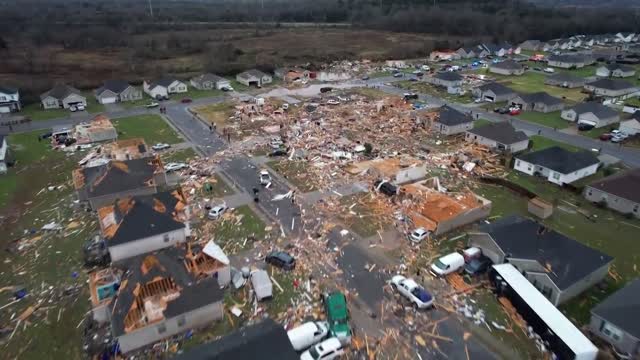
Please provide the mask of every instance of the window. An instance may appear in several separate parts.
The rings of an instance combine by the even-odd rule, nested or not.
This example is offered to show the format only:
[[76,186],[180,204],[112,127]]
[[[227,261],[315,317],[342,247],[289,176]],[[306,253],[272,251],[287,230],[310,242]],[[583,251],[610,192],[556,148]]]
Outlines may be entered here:
[[161,334],[165,333],[167,329],[166,330],[166,326],[163,322],[163,324],[158,325],[157,330],[159,334]]
[[0,101],[4,101],[8,99],[4,96],[0,96]]
[[588,194],[590,196],[592,196],[592,191],[593,190],[589,189]]
[[560,178],[560,174],[558,173],[553,173],[553,178],[557,180],[561,179]]
[[186,322],[186,318],[185,315],[180,315],[182,316],[178,317],[177,322],[178,326],[180,327],[184,326]]
[[605,321],[603,321],[600,329],[602,333],[611,339],[615,341],[619,341],[622,337],[622,331],[616,327],[609,323]]
[[163,239],[166,244],[167,241],[168,243],[170,239],[169,234],[164,234],[163,237]]
[[636,204],[635,206],[634,204],[633,211],[633,212],[637,213],[640,207],[640,205]]
[[516,165],[519,166],[521,165],[521,161],[519,160],[517,160]]

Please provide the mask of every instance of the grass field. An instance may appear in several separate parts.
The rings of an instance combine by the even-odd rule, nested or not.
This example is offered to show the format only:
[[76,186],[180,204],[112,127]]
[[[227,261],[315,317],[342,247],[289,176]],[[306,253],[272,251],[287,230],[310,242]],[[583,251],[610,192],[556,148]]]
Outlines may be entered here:
[[434,86],[423,81],[418,81],[414,82],[410,81],[402,81],[395,84],[399,87],[410,90],[415,92],[433,96],[438,97],[445,100],[445,101],[459,103],[469,103],[473,101],[472,93],[468,93],[464,95],[459,95],[451,94],[447,93],[446,89],[444,88]]
[[[97,224],[90,213],[73,209],[71,205],[75,197],[71,182],[71,172],[81,154],[67,157],[65,153],[51,150],[48,142],[37,142],[38,132],[11,135],[8,141],[17,164],[9,170],[9,177],[0,177],[2,192],[0,215],[5,218],[0,227],[3,234],[1,244],[4,249],[13,241],[27,241],[22,244],[32,244],[23,248],[22,252],[3,251],[0,257],[0,272],[4,286],[22,285],[26,288],[29,295],[19,302],[5,308],[0,314],[0,322],[11,328],[17,325],[10,317],[19,315],[30,306],[36,306],[41,301],[38,310],[22,323],[10,341],[3,346],[3,357],[32,359],[49,358],[82,359],[81,337],[82,327],[77,326],[90,306],[85,284],[86,276],[83,270],[81,244],[96,230]],[[46,233],[39,230],[43,225],[52,221],[61,225],[63,230],[56,233]],[[12,295],[10,291],[1,293],[3,305],[9,303]],[[76,286],[79,290],[63,297],[63,289]],[[42,176],[43,169],[47,169],[47,176]],[[48,190],[48,186],[55,186],[56,190]]]
[[376,210],[375,200],[373,199],[371,194],[365,193],[360,193],[341,197],[339,201],[344,206],[349,208],[349,212],[337,214],[338,217],[348,228],[364,238],[376,235],[378,231],[384,231],[386,227],[391,225],[391,216],[386,216],[382,217]]
[[525,111],[518,115],[517,116],[518,118],[552,128],[557,129],[563,129],[569,126],[569,122],[565,120],[560,117],[561,112],[559,111],[547,113],[543,113],[534,111]]
[[162,143],[175,144],[183,141],[171,127],[158,115],[143,115],[121,118],[112,121],[117,130],[119,139],[143,138],[149,147],[157,143]]
[[208,97],[212,97],[224,95],[223,91],[215,89],[209,90],[199,90],[190,85],[187,92],[181,94],[177,94],[179,99],[186,98],[196,99]]
[[495,76],[497,81],[505,85],[518,92],[532,93],[537,92],[544,91],[553,96],[560,98],[564,98],[572,102],[579,102],[586,96],[580,92],[581,88],[569,89],[553,86],[543,84],[547,75],[534,72],[528,71],[520,76],[506,76],[491,74],[491,76]]
[[34,121],[38,121],[51,119],[58,118],[63,118],[67,117],[72,113],[68,110],[64,109],[59,109],[43,110],[40,105],[40,103],[36,103],[34,104],[30,104],[23,107],[19,114],[30,118]]
[[86,110],[89,114],[94,114],[106,111],[104,105],[100,104],[97,100],[95,96],[92,91],[87,91],[83,92],[83,94],[86,98],[87,103]]
[[197,107],[194,110],[205,120],[211,123],[215,123],[218,127],[222,128],[228,124],[228,118],[233,114],[235,110],[234,108],[235,104],[231,102],[225,102],[221,103],[214,104]]
[[474,128],[477,128],[488,125],[492,124],[494,123],[488,120],[484,119],[480,118],[482,119],[475,120],[474,123]]
[[582,150],[582,149],[569,144],[564,143],[560,142],[538,135],[534,135],[529,138],[532,144],[532,151],[540,150],[554,146],[558,146],[566,149],[570,151],[578,151]]
[[248,205],[237,207],[232,213],[232,217],[228,219],[217,220],[213,228],[213,233],[216,243],[226,250],[233,249],[230,253],[232,254],[252,247],[254,242],[250,239],[263,240],[266,234],[264,222],[260,219]]
[[618,128],[618,124],[614,124],[612,125],[606,126],[599,128],[595,128],[591,130],[587,131],[583,131],[579,132],[580,135],[588,137],[595,139],[598,139],[600,135],[607,133],[608,133],[612,130]]
[[209,180],[212,186],[212,191],[205,191],[203,187],[202,191],[202,197],[222,197],[234,194],[233,189],[229,187],[226,183],[218,174],[214,175],[212,180]]
[[194,159],[198,155],[192,148],[183,149],[167,152],[163,152],[161,155],[162,160],[166,163],[171,162],[185,162]]
[[279,161],[273,161],[266,164],[282,176],[289,182],[299,189],[302,193],[318,190],[319,186],[314,181],[311,174],[308,170],[308,166],[306,161],[294,161],[283,160]]
[[143,107],[149,104],[154,101],[154,100],[149,97],[145,94],[142,99],[133,101],[121,102],[117,104],[125,109],[129,109],[137,107]]

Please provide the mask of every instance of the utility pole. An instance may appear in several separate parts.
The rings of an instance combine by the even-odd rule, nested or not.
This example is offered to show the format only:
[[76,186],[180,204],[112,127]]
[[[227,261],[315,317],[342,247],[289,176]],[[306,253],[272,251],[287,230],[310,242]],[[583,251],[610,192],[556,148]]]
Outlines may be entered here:
[[150,15],[153,18],[154,17],[152,4],[151,0],[148,0]]

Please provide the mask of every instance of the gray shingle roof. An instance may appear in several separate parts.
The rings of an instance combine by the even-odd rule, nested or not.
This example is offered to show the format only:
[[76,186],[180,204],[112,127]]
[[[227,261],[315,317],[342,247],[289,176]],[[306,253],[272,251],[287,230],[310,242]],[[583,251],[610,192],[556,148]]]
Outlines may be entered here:
[[619,197],[638,203],[640,203],[640,169],[635,169],[617,174],[592,182],[589,186],[591,187]]
[[153,178],[156,171],[161,171],[154,158],[144,158],[124,161],[112,161],[107,164],[100,166],[85,168],[80,170],[84,178],[83,187],[87,189],[88,194],[90,198],[104,195],[115,194],[122,192],[149,186],[150,182]]
[[252,77],[263,78],[261,77],[268,75],[263,72],[256,69],[252,69],[248,70],[237,75],[242,78],[248,78]]
[[444,72],[440,72],[435,74],[434,77],[445,81],[462,81],[463,77],[457,73],[455,72],[450,71],[446,71]]
[[458,125],[465,123],[473,122],[473,118],[469,115],[461,112],[446,105],[443,106],[438,109],[439,117],[437,121],[442,124],[449,126],[453,126]]
[[60,84],[55,86],[50,90],[40,95],[40,99],[42,100],[50,96],[56,99],[61,100],[72,94],[82,95],[81,91],[68,85]]
[[516,131],[512,125],[506,122],[499,123],[495,123],[471,129],[467,132],[493,140],[502,144],[509,145],[528,139],[527,135],[521,131]]
[[593,153],[586,151],[572,152],[558,146],[554,146],[545,149],[517,156],[517,159],[547,168],[562,174],[568,174],[595,164],[599,163],[598,159]]
[[512,215],[498,220],[493,223],[482,227],[481,231],[489,234],[505,254],[507,258],[527,259],[536,260],[539,264],[548,269],[546,273],[559,289],[564,290],[613,260],[612,257],[555,231],[544,227],[544,225],[523,217]]
[[547,76],[546,80],[549,80],[557,82],[578,83],[586,83],[586,79],[566,73],[558,73],[551,75]]
[[287,334],[282,325],[279,324],[270,319],[266,319],[256,324],[244,327],[215,341],[198,346],[174,359],[179,360],[251,360],[263,358],[277,358],[279,360],[298,360],[299,357],[293,349]]
[[615,79],[604,78],[590,83],[587,85],[608,90],[619,90],[630,89],[634,88],[634,85],[628,82],[623,80]]
[[609,107],[603,105],[597,102],[584,102],[586,103],[581,103],[571,108],[571,110],[575,111],[577,115],[579,115],[590,112],[600,119],[605,119],[614,117],[618,115],[616,111]]
[[[124,320],[135,299],[133,292],[137,284],[145,284],[159,278],[171,278],[176,285],[181,288],[179,298],[168,302],[163,314],[165,318],[170,318],[222,300],[225,293],[220,289],[217,279],[212,277],[199,281],[196,276],[187,270],[184,261],[185,249],[176,247],[171,247],[151,254],[144,254],[117,262],[113,266],[128,272],[123,276],[121,284],[127,279],[126,287],[120,288],[116,300],[111,303],[112,314],[111,319],[112,332],[116,337],[125,334]],[[159,266],[152,266],[145,275],[142,270],[142,264],[149,255],[155,257]]]
[[193,78],[194,81],[200,83],[205,82],[207,81],[216,83],[220,81],[227,80],[217,75],[209,73],[205,73],[200,75]]
[[164,78],[157,79],[149,84],[149,88],[152,89],[156,87],[157,86],[167,87],[171,85],[174,81],[177,81],[177,79],[172,77],[162,77]]
[[625,286],[594,307],[591,312],[596,315],[602,318],[636,338],[640,338],[640,310],[640,279],[634,279]]
[[540,103],[544,104],[548,106],[554,105],[562,103],[562,99],[557,98],[552,96],[545,92],[538,92],[534,93],[520,94],[519,97],[521,99],[526,103],[530,104],[533,103]]
[[619,71],[626,72],[630,72],[636,70],[632,67],[627,65],[616,63],[611,63],[613,64],[608,64],[604,66],[610,71],[621,70]]
[[102,87],[101,87],[96,90],[96,94],[99,95],[103,92],[107,90],[111,91],[116,94],[120,94],[121,93],[129,87],[131,87],[129,83],[123,80],[108,80],[104,82]]
[[582,63],[586,61],[586,59],[584,55],[574,54],[561,54],[559,55],[553,55],[549,56],[548,61],[554,61],[558,62],[571,63],[575,64]]
[[9,94],[15,94],[18,90],[14,88],[9,87],[1,85],[0,86],[0,93]]
[[491,67],[502,69],[511,70],[519,70],[523,68],[522,65],[512,60],[507,60],[498,63],[492,64]]
[[515,94],[515,91],[508,87],[502,84],[494,82],[492,82],[483,85],[479,87],[480,90],[485,91],[491,91],[496,95],[502,95]]

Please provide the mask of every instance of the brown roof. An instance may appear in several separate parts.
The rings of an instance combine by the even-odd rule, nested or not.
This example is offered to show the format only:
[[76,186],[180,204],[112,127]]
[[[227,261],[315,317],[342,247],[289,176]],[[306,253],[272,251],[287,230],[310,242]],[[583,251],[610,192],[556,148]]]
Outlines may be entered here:
[[640,203],[640,168],[613,175],[603,179],[595,181],[588,186],[619,197],[638,203]]

